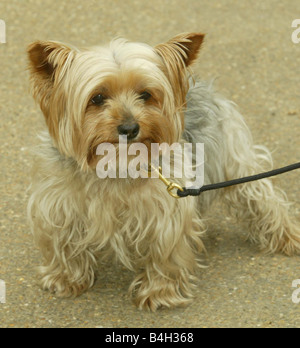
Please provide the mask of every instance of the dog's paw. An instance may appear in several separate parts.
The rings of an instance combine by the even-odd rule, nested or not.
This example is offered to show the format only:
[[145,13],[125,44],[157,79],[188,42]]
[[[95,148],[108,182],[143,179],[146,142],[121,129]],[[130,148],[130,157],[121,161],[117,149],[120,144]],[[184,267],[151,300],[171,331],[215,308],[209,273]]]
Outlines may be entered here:
[[76,297],[80,295],[90,288],[91,286],[90,282],[80,283],[70,282],[65,275],[51,273],[49,274],[44,274],[40,282],[41,286],[43,290],[47,290],[54,294],[58,297]]
[[[168,308],[183,306],[187,305],[191,302],[192,298],[192,293],[188,290],[189,285],[185,284],[181,284],[179,280],[170,280],[163,278],[156,278],[150,281],[144,277],[140,276],[135,279],[130,288],[130,290],[134,297],[134,302],[139,309],[144,310],[152,311],[154,312],[158,309],[163,307]],[[183,292],[181,288],[185,290]]]
[[284,254],[288,256],[300,255],[300,227],[293,222],[288,220],[288,223],[285,225],[281,225],[276,233],[265,235],[263,241],[263,250],[267,253],[280,253]]

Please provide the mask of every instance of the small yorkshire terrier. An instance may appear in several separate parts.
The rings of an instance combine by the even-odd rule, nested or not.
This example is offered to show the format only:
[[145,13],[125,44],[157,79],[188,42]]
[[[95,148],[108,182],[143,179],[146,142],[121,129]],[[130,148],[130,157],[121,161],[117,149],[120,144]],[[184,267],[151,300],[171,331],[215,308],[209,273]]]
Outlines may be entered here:
[[[203,217],[215,199],[225,200],[233,214],[249,224],[249,239],[256,242],[262,250],[271,253],[280,252],[290,255],[300,253],[300,227],[289,217],[287,196],[268,179],[203,193],[199,198],[191,197],[176,199],[170,196],[158,178],[111,178],[101,179],[96,175],[97,147],[104,143],[114,144],[116,150],[120,146],[119,135],[127,136],[128,144],[143,143],[151,152],[151,144],[203,143],[205,147],[205,166],[204,185],[255,174],[271,168],[272,164],[270,152],[262,146],[254,145],[250,131],[232,102],[215,93],[211,85],[200,82],[192,76],[191,66],[198,56],[204,37],[201,33],[180,34],[167,42],[154,47],[117,38],[106,46],[80,49],[56,42],[35,42],[28,47],[30,77],[32,92],[44,115],[48,130],[41,137],[42,142],[35,161],[28,212],[35,240],[44,257],[44,265],[40,267],[42,288],[52,291],[58,296],[77,296],[94,285],[98,259],[112,253],[129,269],[137,273],[129,289],[138,308],[154,311],[160,307],[183,306],[191,301],[196,278],[195,273],[199,265],[198,254],[205,249],[200,237],[206,230]],[[173,180],[183,186],[186,182],[184,178]]]

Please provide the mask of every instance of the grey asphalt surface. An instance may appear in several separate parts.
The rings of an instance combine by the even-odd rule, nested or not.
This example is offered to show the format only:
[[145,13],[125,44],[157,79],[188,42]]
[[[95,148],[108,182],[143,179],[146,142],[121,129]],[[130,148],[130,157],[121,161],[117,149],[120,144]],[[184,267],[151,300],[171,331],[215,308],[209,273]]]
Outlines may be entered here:
[[[199,283],[193,304],[187,307],[149,313],[137,310],[128,298],[127,289],[134,275],[122,266],[108,262],[102,265],[96,284],[89,292],[76,299],[60,299],[38,288],[35,268],[42,261],[39,252],[33,244],[26,218],[27,189],[31,164],[34,160],[31,149],[37,142],[37,133],[44,128],[42,115],[29,94],[25,49],[34,40],[56,40],[81,46],[102,44],[117,36],[154,44],[162,42],[181,32],[198,31],[208,33],[199,62],[195,69],[203,79],[217,78],[215,82],[217,89],[238,104],[252,130],[255,141],[268,146],[273,152],[276,168],[300,160],[300,45],[292,42],[292,21],[300,16],[300,0],[265,0],[253,3],[248,1],[164,0],[138,1],[134,0],[42,0],[0,0],[0,19],[5,20],[7,28],[7,44],[0,44],[0,155],[1,181],[0,190],[0,278],[7,283],[6,304],[0,304],[0,327],[150,327],[300,327],[300,304],[292,303],[292,280],[300,278],[300,257],[270,256],[262,255],[255,246],[246,241],[247,225],[235,222],[224,212],[224,207],[217,205],[210,213],[209,229],[205,242],[208,254],[202,256],[207,268],[199,271]],[[285,175],[275,180],[287,193],[291,201],[295,202],[291,210],[300,222],[300,171]]]

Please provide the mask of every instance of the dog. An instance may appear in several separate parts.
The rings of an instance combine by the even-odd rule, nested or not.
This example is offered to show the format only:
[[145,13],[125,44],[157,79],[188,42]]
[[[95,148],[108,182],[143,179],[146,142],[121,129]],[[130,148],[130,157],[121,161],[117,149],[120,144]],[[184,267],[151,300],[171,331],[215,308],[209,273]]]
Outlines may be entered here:
[[[47,129],[40,137],[41,141],[35,162],[28,206],[28,214],[35,241],[43,254],[44,264],[39,268],[42,289],[53,291],[58,296],[77,296],[93,286],[99,258],[114,254],[116,258],[136,275],[128,290],[138,308],[154,311],[161,307],[185,306],[193,300],[199,254],[204,251],[202,236],[206,230],[204,216],[214,200],[223,200],[237,218],[248,223],[250,240],[258,244],[259,248],[268,253],[281,252],[288,255],[300,254],[300,225],[289,216],[289,203],[284,192],[273,186],[272,181],[268,179],[204,193],[199,197],[175,199],[169,195],[161,181],[156,178],[99,178],[96,173],[98,159],[96,147],[106,142],[119,149],[119,135],[126,136],[128,144],[142,143],[151,151],[151,144],[202,143],[205,147],[204,161],[205,165],[204,183],[209,184],[255,174],[272,167],[271,154],[264,146],[254,145],[250,131],[234,103],[215,92],[212,85],[198,80],[193,73],[191,67],[198,57],[205,35],[201,33],[183,33],[155,47],[118,38],[103,46],[80,49],[62,43],[50,41],[36,41],[28,47],[29,69],[32,94],[43,112]],[[183,186],[186,178],[173,180]]]

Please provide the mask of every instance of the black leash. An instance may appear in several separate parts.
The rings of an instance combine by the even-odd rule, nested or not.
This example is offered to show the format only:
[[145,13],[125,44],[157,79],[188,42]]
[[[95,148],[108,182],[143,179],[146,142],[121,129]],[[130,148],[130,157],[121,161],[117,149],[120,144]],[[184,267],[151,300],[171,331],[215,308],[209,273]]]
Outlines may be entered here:
[[227,187],[240,184],[258,180],[281,174],[298,169],[300,169],[300,162],[284,167],[266,172],[259,174],[241,178],[232,180],[209,185],[205,185],[200,188],[196,189],[191,189],[183,188],[183,191],[178,189],[177,194],[179,197],[196,196],[200,195],[203,192]]

